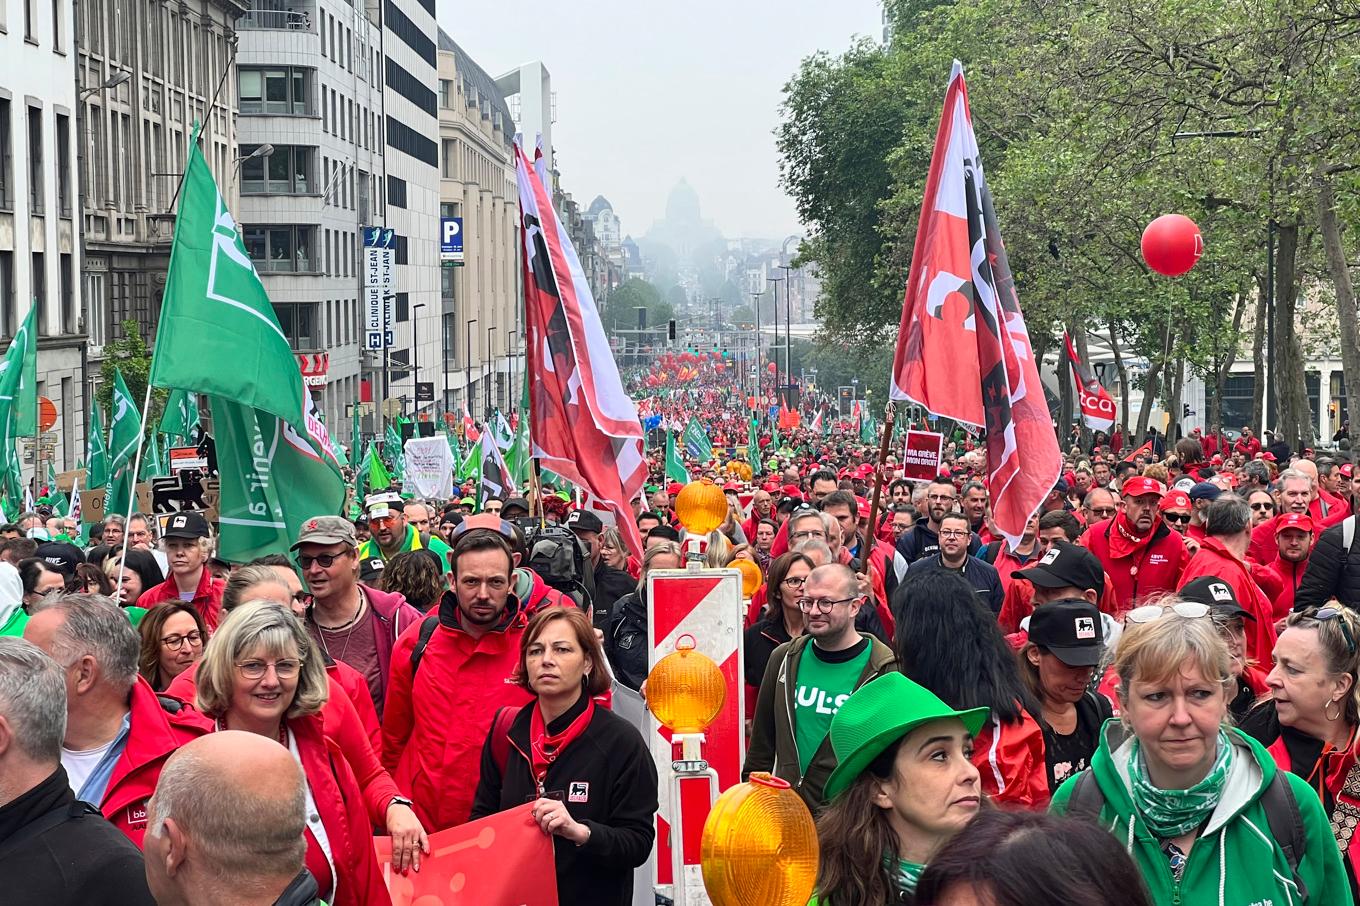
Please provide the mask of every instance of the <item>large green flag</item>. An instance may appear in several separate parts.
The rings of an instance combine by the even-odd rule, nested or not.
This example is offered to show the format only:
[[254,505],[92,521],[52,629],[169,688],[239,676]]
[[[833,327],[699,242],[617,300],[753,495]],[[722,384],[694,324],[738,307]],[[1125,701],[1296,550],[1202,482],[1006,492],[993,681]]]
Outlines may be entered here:
[[104,435],[98,403],[96,401],[90,410],[87,428],[87,453],[86,458],[87,467],[86,490],[105,488],[109,480],[109,466]]
[[197,394],[193,392],[177,389],[172,391],[166,403],[158,431],[168,437],[182,440],[186,442],[193,438],[193,431],[200,426],[200,419]]
[[392,484],[392,479],[381,458],[375,449],[374,444],[370,443],[367,449],[365,460],[365,467],[364,471],[367,477],[368,492],[375,493],[385,490]]
[[0,362],[0,489],[12,512],[18,512],[22,505],[23,487],[20,460],[16,447],[17,437],[36,435],[36,328],[37,304],[32,305],[23,323],[12,339],[4,358]]
[[692,480],[676,447],[674,435],[667,429],[666,434],[665,475],[668,480],[688,484]]
[[751,418],[748,422],[748,435],[747,444],[748,462],[752,470],[753,478],[761,474],[763,470],[763,465],[761,461],[758,440],[757,423],[755,418]]
[[108,452],[110,469],[116,474],[133,463],[141,436],[141,415],[136,401],[128,388],[120,370],[116,369],[111,405]]
[[480,443],[471,443],[455,474],[455,479],[459,482],[463,482],[469,479],[476,479],[480,483],[482,455]]
[[712,457],[712,444],[703,426],[695,417],[691,417],[683,432],[682,437],[687,454],[693,459],[700,463],[707,463]]
[[316,414],[291,347],[199,147],[197,126],[190,140],[150,378],[153,385],[208,394],[221,477],[219,554],[230,561],[288,549],[303,521],[314,516],[340,514],[346,493],[324,424]]

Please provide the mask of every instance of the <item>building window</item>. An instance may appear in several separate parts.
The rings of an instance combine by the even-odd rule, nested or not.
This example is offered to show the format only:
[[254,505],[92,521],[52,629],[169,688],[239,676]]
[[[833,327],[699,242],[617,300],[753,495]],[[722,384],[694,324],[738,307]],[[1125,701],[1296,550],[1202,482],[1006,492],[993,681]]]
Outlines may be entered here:
[[66,0],[52,0],[53,50],[63,54],[66,48],[63,40],[64,10],[72,5]]
[[13,204],[11,196],[12,178],[11,115],[11,102],[7,99],[0,99],[0,210],[11,210]]
[[104,296],[105,276],[101,273],[86,273],[82,301],[87,312],[86,328],[88,332],[90,346],[101,347],[105,344],[107,333],[105,313],[106,307]]
[[265,272],[314,272],[316,259],[314,246],[316,227],[309,225],[257,225],[244,227],[242,231],[243,243],[257,270]]
[[387,177],[387,197],[390,204],[403,209],[407,207],[407,185],[405,181],[389,174]]
[[[303,146],[275,145],[273,154],[243,160],[241,172],[241,194],[311,194],[318,191],[312,175],[316,149]],[[241,145],[239,152],[242,157],[247,157],[258,149],[260,145]]]
[[62,217],[72,216],[71,195],[71,173],[69,147],[70,143],[70,131],[69,116],[57,113],[56,118],[56,129],[57,189],[59,212]]
[[36,8],[37,4],[37,0],[23,0],[24,14],[24,23],[25,39],[32,43],[37,43],[34,27],[37,12]]
[[408,255],[408,244],[407,237],[403,235],[397,234],[393,237],[394,243],[393,247],[394,255],[394,262],[398,265],[405,265],[409,264]]
[[454,107],[454,102],[456,99],[455,81],[439,79],[440,93],[440,106],[446,109],[450,109]]
[[77,332],[76,324],[78,316],[74,300],[74,278],[71,254],[61,254],[59,258],[59,290],[61,310],[61,333],[72,334]]
[[29,107],[27,111],[29,171],[30,212],[34,215],[40,215],[44,213],[45,192],[43,159],[42,108]]
[[397,293],[395,296],[395,320],[400,323],[405,323],[410,320],[409,293]]
[[39,334],[48,335],[44,314],[46,310],[46,287],[45,254],[36,252],[31,254],[31,270],[30,274],[31,296],[31,303],[38,307],[38,316]]
[[441,146],[441,176],[444,178],[454,178],[456,174],[456,143],[452,140],[443,140]]
[[7,336],[12,336],[15,322],[14,301],[14,253],[10,251],[0,251],[0,334]]
[[301,67],[240,67],[238,79],[240,111],[243,114],[296,115],[309,115],[313,112],[310,100],[312,79],[314,70]]
[[318,303],[291,304],[279,303],[274,306],[282,330],[292,347],[302,349],[316,349],[321,347],[317,334]]

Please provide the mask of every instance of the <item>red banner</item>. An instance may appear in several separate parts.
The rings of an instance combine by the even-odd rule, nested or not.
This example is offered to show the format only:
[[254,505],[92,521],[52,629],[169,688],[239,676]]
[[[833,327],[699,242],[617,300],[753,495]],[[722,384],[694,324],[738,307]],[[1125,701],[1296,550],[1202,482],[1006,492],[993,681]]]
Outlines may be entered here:
[[1113,427],[1116,416],[1115,404],[1109,394],[1101,385],[1091,370],[1080,358],[1070,336],[1065,334],[1064,339],[1078,396],[1083,419],[1090,429],[1098,431],[1108,431]]
[[903,476],[908,479],[929,481],[939,475],[942,459],[943,434],[909,429],[906,433],[906,441],[903,457]]
[[421,870],[402,876],[391,869],[390,837],[375,837],[375,849],[394,906],[558,906],[552,838],[543,833],[530,815],[532,803],[429,835],[430,855],[422,857]]

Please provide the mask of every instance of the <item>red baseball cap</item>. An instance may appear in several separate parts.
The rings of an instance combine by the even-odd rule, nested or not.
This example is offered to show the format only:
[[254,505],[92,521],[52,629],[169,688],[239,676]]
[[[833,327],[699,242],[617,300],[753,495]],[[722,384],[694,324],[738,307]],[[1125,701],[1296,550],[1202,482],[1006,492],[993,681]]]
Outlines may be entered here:
[[732,492],[740,492],[740,486],[735,482],[727,482],[722,489],[725,492],[731,491]]
[[1223,458],[1221,454],[1216,454],[1211,457],[1211,465],[1221,465],[1223,462]]
[[[1164,511],[1172,509],[1179,509],[1190,510],[1192,505],[1189,497],[1186,492],[1179,490],[1172,490],[1163,497],[1159,504],[1159,510]],[[1126,481],[1125,485],[1126,489],[1128,485]]]
[[1159,497],[1165,496],[1167,492],[1162,483],[1152,478],[1144,476],[1136,476],[1125,480],[1121,487],[1120,492],[1124,497],[1135,497],[1153,494]]
[[797,497],[801,497],[802,493],[800,488],[793,484],[786,484],[782,486],[781,490],[784,496]]
[[1347,463],[1340,466],[1339,471],[1341,476],[1348,479],[1352,477],[1353,473],[1353,466],[1351,463]]
[[1274,454],[1268,451],[1267,451],[1260,454],[1261,458],[1271,462],[1275,462],[1276,458]]
[[1314,524],[1309,514],[1288,513],[1279,518],[1276,523],[1275,534],[1277,535],[1281,532],[1288,529],[1298,529],[1312,534],[1314,530]]
[[668,495],[678,495],[683,489],[684,485],[678,482],[672,482],[666,488]]

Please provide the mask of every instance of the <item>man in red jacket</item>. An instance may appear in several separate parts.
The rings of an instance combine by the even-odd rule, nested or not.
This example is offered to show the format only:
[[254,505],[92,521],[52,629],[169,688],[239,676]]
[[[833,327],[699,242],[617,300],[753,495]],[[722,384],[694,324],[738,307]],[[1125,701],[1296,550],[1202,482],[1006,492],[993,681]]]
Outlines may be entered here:
[[1244,426],[1240,437],[1233,446],[1232,451],[1247,460],[1252,460],[1262,449],[1260,440],[1255,438],[1251,426]]
[[514,559],[511,547],[498,532],[478,528],[459,536],[452,551],[454,590],[444,594],[437,612],[404,632],[394,648],[383,727],[382,761],[400,788],[410,794],[418,817],[429,833],[467,822],[477,787],[482,749],[497,711],[504,706],[523,706],[533,695],[513,681],[525,622],[519,602],[512,593]]
[[1114,517],[1091,525],[1081,541],[1100,560],[1121,614],[1146,597],[1174,590],[1189,556],[1182,536],[1168,527],[1158,512],[1158,506],[1167,489],[1158,481],[1145,476],[1135,476],[1124,481],[1121,490],[1124,500],[1124,509]]
[[420,623],[421,615],[401,594],[384,592],[359,582],[358,544],[353,524],[339,516],[319,516],[304,521],[293,549],[313,600],[305,618],[305,625],[322,650],[335,660],[349,664],[365,677],[378,717],[382,716],[392,658],[392,650],[398,637],[409,627]]
[[1318,495],[1316,478],[1304,469],[1292,467],[1282,471],[1279,476],[1279,487],[1277,515],[1273,518],[1257,525],[1252,531],[1248,554],[1250,560],[1263,565],[1269,563],[1274,559],[1276,550],[1275,531],[1280,519],[1289,514],[1310,515],[1316,528],[1326,524],[1321,515],[1314,512]]
[[1305,573],[1315,536],[1313,520],[1308,515],[1288,514],[1276,521],[1276,537],[1277,557],[1264,567],[1253,567],[1252,574],[1273,605],[1272,618],[1277,622],[1285,618],[1293,608],[1295,592]]
[[102,814],[141,848],[147,825],[147,801],[152,795],[166,758],[181,745],[212,730],[212,722],[176,699],[159,695],[136,673],[141,640],[122,611],[100,595],[72,594],[45,601],[24,628],[25,638],[49,654],[63,667],[67,678],[67,725],[60,758],[75,796],[99,808]]
[[1246,561],[1247,550],[1251,539],[1251,511],[1246,502],[1236,495],[1226,494],[1213,502],[1206,511],[1206,536],[1201,543],[1200,548],[1183,571],[1178,588],[1197,578],[1208,576],[1222,580],[1230,585],[1239,604],[1251,614],[1246,639],[1248,659],[1256,663],[1269,663],[1276,637],[1271,603],[1252,577]]

